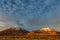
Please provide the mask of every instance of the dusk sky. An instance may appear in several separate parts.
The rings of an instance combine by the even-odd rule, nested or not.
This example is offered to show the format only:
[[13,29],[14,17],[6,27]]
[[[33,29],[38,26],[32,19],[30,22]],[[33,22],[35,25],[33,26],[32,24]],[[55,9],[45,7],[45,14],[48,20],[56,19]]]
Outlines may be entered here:
[[16,27],[20,26],[20,27],[30,31],[33,30],[35,30],[40,29],[44,27],[48,27],[54,29],[58,31],[60,31],[60,0],[0,0],[0,29],[4,29],[8,27],[7,26],[9,27],[10,25],[14,26],[18,26]]

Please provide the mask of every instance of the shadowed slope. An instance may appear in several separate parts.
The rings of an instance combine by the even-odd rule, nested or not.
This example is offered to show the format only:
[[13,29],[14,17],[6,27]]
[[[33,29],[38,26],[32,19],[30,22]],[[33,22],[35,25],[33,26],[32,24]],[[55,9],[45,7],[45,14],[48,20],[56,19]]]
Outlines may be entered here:
[[1,31],[0,30],[0,35],[24,35],[28,33],[29,31],[26,30],[19,27],[19,29],[13,28],[9,28],[5,30]]

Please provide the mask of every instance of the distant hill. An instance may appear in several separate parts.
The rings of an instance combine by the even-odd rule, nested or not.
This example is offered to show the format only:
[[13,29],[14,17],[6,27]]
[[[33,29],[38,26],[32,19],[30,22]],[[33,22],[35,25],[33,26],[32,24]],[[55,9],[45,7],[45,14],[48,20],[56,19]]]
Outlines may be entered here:
[[27,35],[42,35],[40,34],[45,35],[56,35],[60,34],[60,32],[58,32],[53,29],[45,28],[43,28],[39,30],[35,30],[33,31],[28,33]]
[[0,31],[0,35],[24,35],[28,33],[29,31],[26,30],[19,27],[19,29],[14,28],[16,27],[12,27],[7,29],[6,30]]

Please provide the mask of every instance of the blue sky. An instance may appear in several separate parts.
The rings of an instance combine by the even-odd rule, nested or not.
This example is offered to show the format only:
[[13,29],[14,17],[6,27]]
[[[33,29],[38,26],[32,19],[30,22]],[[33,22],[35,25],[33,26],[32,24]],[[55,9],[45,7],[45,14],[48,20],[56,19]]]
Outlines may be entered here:
[[39,28],[48,27],[55,29],[59,31],[60,27],[59,28],[60,24],[60,0],[0,0],[0,29],[6,28],[7,24],[9,27],[9,25],[13,25],[22,27],[23,28],[31,31],[32,30],[41,29]]

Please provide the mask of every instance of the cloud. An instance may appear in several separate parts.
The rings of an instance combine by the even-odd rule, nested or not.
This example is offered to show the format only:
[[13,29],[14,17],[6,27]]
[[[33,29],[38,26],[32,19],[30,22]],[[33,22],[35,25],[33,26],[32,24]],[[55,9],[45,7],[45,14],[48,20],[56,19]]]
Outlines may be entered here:
[[[3,19],[5,23],[11,25],[17,25],[21,26],[21,27],[26,29],[29,30],[38,29],[42,27],[46,26],[47,23],[48,26],[53,24],[53,25],[59,22],[60,18],[59,14],[60,16],[60,10],[59,12],[60,8],[60,4],[59,6],[60,2],[60,0],[0,0],[0,18],[2,21]],[[3,23],[3,25],[4,25],[4,24]],[[53,28],[53,27],[52,26],[52,28]]]

